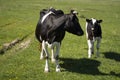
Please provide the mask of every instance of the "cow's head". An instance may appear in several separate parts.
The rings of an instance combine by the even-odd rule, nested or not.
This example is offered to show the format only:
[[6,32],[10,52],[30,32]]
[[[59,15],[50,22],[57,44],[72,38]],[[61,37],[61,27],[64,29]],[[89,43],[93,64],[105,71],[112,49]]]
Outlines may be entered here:
[[79,14],[77,12],[72,10],[70,14],[68,16],[68,20],[66,21],[65,30],[73,34],[80,36],[82,36],[84,33],[80,25],[79,20],[76,15],[77,14]]
[[100,27],[100,22],[101,24],[102,20],[97,20],[93,18],[89,19],[86,19],[87,24],[88,22],[89,28],[90,26],[92,31],[93,29],[93,31],[99,28],[97,27]]

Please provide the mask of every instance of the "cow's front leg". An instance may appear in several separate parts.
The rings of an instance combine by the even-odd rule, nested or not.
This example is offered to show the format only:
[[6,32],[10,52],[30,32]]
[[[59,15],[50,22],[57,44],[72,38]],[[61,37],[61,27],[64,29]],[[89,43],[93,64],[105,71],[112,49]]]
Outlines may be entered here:
[[92,40],[88,40],[88,58],[91,58],[92,53],[94,53],[94,42]]
[[42,44],[42,49],[40,54],[40,58],[41,60],[44,59],[45,55],[44,47],[43,49],[44,44]]
[[56,46],[56,51],[55,58],[56,68],[56,72],[60,72],[61,70],[60,71],[59,59],[58,61],[59,57],[60,47],[60,43],[57,43]]
[[44,45],[42,46],[45,53],[45,57],[46,61],[45,63],[45,67],[44,71],[47,72],[49,72],[50,71],[49,66],[49,61],[48,63],[49,55],[47,48],[48,47],[46,43],[45,42],[44,40],[42,44]]
[[46,59],[44,72],[50,72],[48,59],[50,57],[46,56]]

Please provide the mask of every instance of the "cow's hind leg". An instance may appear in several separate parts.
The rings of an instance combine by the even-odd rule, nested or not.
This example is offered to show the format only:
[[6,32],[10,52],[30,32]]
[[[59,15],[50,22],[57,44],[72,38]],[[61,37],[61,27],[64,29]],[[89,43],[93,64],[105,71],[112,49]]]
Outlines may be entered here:
[[55,60],[55,56],[54,52],[55,54],[54,48],[55,47],[51,48],[52,53],[51,58],[51,60],[54,64]]
[[56,72],[60,72],[60,70],[59,59],[58,61],[59,57],[60,47],[60,43],[56,43],[56,51],[55,58],[56,68]]
[[41,60],[44,59],[45,55],[44,47],[43,49],[44,44],[42,44],[41,53],[40,54],[40,58]]

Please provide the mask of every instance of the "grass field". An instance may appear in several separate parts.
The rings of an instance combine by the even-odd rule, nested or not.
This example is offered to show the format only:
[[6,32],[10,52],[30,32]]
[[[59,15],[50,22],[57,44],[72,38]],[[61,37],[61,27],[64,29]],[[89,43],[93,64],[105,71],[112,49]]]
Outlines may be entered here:
[[[120,28],[120,0],[0,0],[0,49],[3,49],[2,48],[5,43],[9,43],[16,39],[22,39],[20,42],[5,52],[0,54],[0,80],[120,80],[120,36],[119,32]],[[49,73],[44,73],[44,70],[45,60],[40,60],[39,57],[40,53],[38,49],[39,44],[34,35],[34,33],[38,19],[39,19],[39,13],[41,9],[51,7],[51,6],[58,9],[62,9],[65,13],[69,13],[71,9],[75,9],[79,12],[78,16],[82,27],[85,32],[85,19],[81,18],[80,17],[80,16],[84,16],[88,18],[95,17],[93,18],[102,19],[103,21],[102,25],[101,23],[102,28],[103,36],[100,49],[100,57],[96,59],[94,54],[91,59],[87,59],[87,45],[86,36],[79,37],[71,34],[67,33],[62,43],[60,53],[60,63],[62,71],[63,72],[57,73],[55,71],[55,65],[50,62],[50,66],[51,72]]]

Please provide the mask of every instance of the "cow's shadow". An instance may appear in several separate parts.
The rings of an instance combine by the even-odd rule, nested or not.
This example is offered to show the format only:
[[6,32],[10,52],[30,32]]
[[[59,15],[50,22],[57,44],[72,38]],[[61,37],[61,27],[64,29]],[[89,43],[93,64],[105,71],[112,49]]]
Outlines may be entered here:
[[68,71],[73,72],[79,73],[82,74],[98,75],[106,75],[106,74],[99,71],[98,67],[100,66],[101,62],[94,60],[85,58],[81,59],[77,59],[65,58],[61,58],[59,59],[63,61],[63,64],[60,64],[62,68],[63,68]]
[[118,61],[120,61],[120,53],[113,52],[109,51],[111,52],[106,52],[102,53],[104,54],[106,58],[112,59]]
[[63,68],[65,69],[62,71],[68,71],[73,73],[77,73],[91,75],[104,75],[102,76],[107,75],[113,75],[119,77],[120,77],[120,74],[115,74],[115,72],[111,71],[110,74],[105,73],[101,72],[98,68],[100,65],[102,63],[96,60],[84,58],[80,59],[65,58],[60,58],[61,62],[62,61],[64,62],[59,65]]

